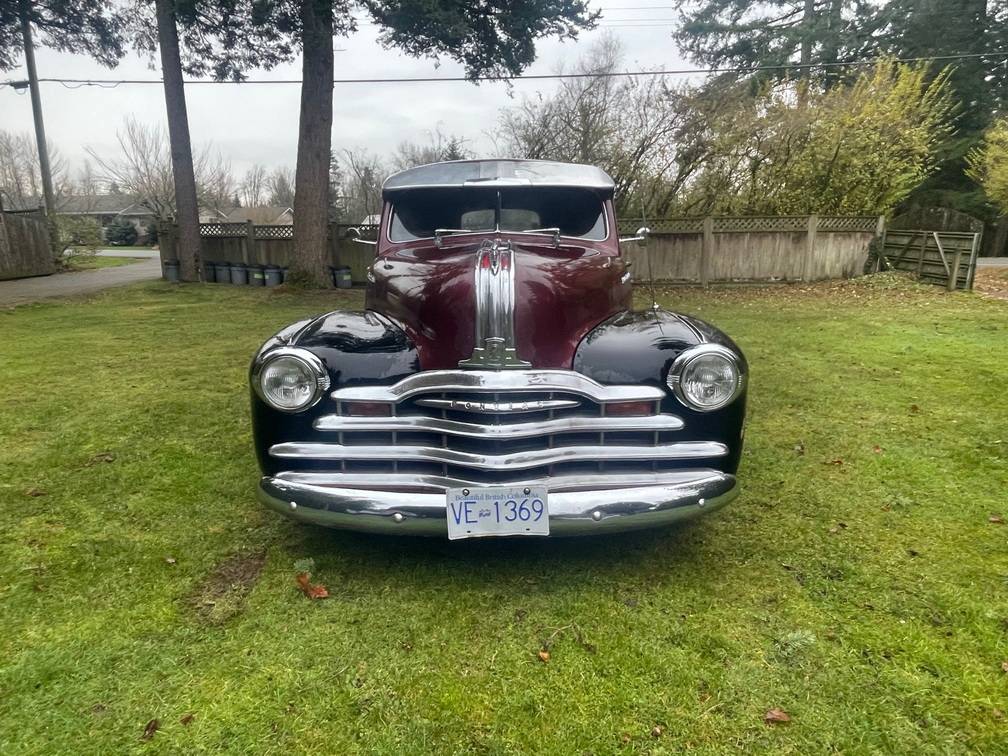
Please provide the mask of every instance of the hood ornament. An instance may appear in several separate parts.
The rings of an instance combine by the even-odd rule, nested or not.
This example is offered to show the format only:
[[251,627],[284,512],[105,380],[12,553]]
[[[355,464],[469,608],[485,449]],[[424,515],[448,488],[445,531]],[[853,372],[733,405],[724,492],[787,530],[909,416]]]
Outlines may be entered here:
[[514,255],[510,241],[485,239],[476,254],[475,269],[475,345],[471,357],[459,362],[459,367],[498,370],[530,368],[532,363],[517,358],[514,329],[515,293]]

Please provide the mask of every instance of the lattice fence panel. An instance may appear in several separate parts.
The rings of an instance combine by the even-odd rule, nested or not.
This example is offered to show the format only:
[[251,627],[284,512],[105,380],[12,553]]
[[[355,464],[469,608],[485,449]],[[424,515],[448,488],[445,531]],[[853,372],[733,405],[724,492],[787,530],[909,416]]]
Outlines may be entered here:
[[878,218],[874,216],[821,216],[818,222],[817,230],[828,232],[875,232],[878,225]]
[[635,219],[624,219],[618,220],[618,226],[622,235],[632,235],[640,226],[646,226],[656,233],[703,233],[703,217],[672,217],[670,218],[659,218],[643,221],[639,218]]
[[808,225],[808,216],[729,216],[713,218],[713,229],[715,233],[778,232],[806,231]]
[[217,222],[215,223],[203,223],[199,224],[200,233],[201,237],[241,237],[246,235],[246,223],[229,223]]
[[289,224],[283,225],[279,224],[277,225],[258,225],[254,226],[254,237],[257,239],[293,239],[293,225]]

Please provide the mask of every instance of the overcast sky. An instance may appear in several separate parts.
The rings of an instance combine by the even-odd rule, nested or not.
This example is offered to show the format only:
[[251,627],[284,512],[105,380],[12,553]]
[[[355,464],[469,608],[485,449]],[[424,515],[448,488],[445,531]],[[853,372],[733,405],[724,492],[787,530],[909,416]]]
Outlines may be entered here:
[[[379,153],[391,152],[402,140],[425,142],[433,128],[467,137],[471,148],[483,155],[493,152],[489,137],[501,108],[520,102],[520,96],[552,91],[556,81],[516,82],[511,99],[504,83],[342,84],[334,92],[333,149],[364,147]],[[196,146],[209,142],[231,161],[239,176],[252,163],[295,165],[300,87],[293,85],[190,85],[186,89],[191,135]],[[84,159],[86,146],[102,154],[116,155],[115,133],[127,114],[149,123],[164,122],[165,110],[161,85],[123,85],[113,88],[87,86],[72,90],[59,83],[42,83],[41,92],[48,140],[74,168]],[[599,29],[584,34],[575,42],[541,41],[537,60],[525,73],[551,73],[581,57],[603,33],[611,34],[623,43],[628,68],[682,67],[685,63],[670,37],[677,14],[669,0],[600,0],[594,4],[606,14]],[[460,66],[451,61],[418,60],[380,48],[374,26],[363,26],[353,37],[337,40],[335,58],[336,78],[452,76],[464,74]],[[40,78],[158,78],[159,71],[151,69],[147,61],[131,54],[112,72],[85,57],[39,50],[36,55]],[[0,87],[0,129],[30,132],[32,125],[28,92],[18,93],[10,87]],[[252,73],[248,78],[299,79],[300,63]],[[0,75],[1,79],[22,79],[27,76],[23,68]]]

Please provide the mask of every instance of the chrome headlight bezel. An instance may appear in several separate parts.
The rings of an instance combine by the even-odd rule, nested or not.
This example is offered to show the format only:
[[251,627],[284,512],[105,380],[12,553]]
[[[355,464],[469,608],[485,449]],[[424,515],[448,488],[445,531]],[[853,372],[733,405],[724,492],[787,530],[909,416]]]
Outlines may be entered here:
[[[251,375],[251,382],[256,395],[272,409],[289,414],[295,414],[303,412],[317,404],[330,386],[330,378],[323,362],[317,355],[305,349],[294,347],[279,347],[264,354],[254,363]],[[290,408],[277,405],[269,398],[262,385],[262,376],[266,367],[281,358],[294,360],[300,363],[314,380],[314,388],[308,400],[297,408]]]
[[[703,344],[686,349],[673,362],[667,376],[667,383],[676,398],[686,407],[698,412],[713,412],[724,408],[734,402],[742,392],[745,386],[747,377],[738,355],[733,351],[720,344]],[[733,368],[736,376],[734,389],[729,396],[715,405],[700,405],[691,400],[684,390],[682,384],[682,377],[685,372],[697,359],[709,355],[715,355],[726,360]]]

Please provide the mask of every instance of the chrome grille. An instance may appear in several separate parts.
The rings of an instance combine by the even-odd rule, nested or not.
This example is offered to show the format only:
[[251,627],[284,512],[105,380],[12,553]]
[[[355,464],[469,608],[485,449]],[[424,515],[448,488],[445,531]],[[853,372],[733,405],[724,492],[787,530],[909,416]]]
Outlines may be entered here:
[[[654,476],[692,466],[704,466],[729,452],[724,444],[682,439],[683,419],[659,410],[665,391],[651,386],[604,386],[573,371],[433,371],[416,374],[392,386],[342,388],[331,393],[335,412],[318,417],[313,425],[323,439],[274,444],[269,453],[276,458],[297,460],[304,474],[325,476],[330,473],[344,485],[393,488],[405,479],[454,480],[478,485],[544,479],[583,480],[585,476],[605,478],[615,485],[630,485],[637,480],[654,482]],[[389,405],[390,416],[355,416],[347,414],[347,402],[380,402]],[[640,416],[609,414],[606,408],[616,402],[650,402],[652,413]]]

